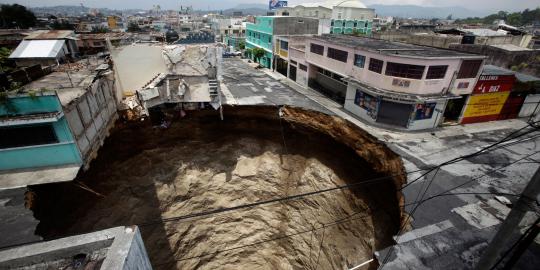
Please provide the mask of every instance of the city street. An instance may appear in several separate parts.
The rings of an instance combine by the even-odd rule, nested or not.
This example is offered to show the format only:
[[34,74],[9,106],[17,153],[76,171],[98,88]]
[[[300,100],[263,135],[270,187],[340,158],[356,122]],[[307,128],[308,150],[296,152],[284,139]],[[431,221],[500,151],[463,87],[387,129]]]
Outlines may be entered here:
[[[403,190],[407,212],[415,211],[410,219],[412,230],[402,235],[388,257],[385,269],[410,269],[471,268],[489,240],[511,208],[494,198],[498,195],[514,202],[518,197],[507,194],[519,195],[538,167],[540,156],[539,133],[535,131],[497,146],[486,152],[437,169],[422,177],[423,172],[442,163],[480,150],[527,126],[526,122],[519,119],[464,125],[449,126],[426,132],[408,132],[394,131],[368,125],[345,111],[339,104],[311,89],[306,89],[267,69],[255,70],[241,59],[226,59],[224,65],[224,82],[229,91],[224,91],[226,104],[275,105],[288,105],[304,107],[340,116],[372,134],[402,156],[410,184]],[[540,263],[538,245],[533,245],[520,261],[519,269],[532,269]],[[531,210],[520,227],[523,232],[537,217]],[[417,206],[416,202],[452,190],[456,195],[435,197]],[[380,252],[379,260],[383,261],[389,249]],[[534,129],[526,127],[523,132]]]

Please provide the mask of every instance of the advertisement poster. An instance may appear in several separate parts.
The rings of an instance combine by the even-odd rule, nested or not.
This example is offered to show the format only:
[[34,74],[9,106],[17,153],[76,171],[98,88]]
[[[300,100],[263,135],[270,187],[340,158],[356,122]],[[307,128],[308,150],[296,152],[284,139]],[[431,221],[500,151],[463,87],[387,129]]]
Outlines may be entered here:
[[380,101],[376,98],[357,89],[356,93],[354,103],[362,108],[364,108],[368,113],[369,114],[375,116],[379,102]]
[[511,92],[495,92],[491,93],[471,96],[470,98],[463,116],[464,117],[463,121],[468,123],[467,118],[473,118],[489,116],[494,116],[498,115],[501,111],[510,93]]
[[436,105],[436,103],[428,103],[424,104],[418,104],[417,103],[416,110],[415,120],[421,120],[428,119],[432,118]]
[[272,10],[279,9],[277,8],[287,7],[287,1],[274,0],[270,0],[269,3],[269,9]]

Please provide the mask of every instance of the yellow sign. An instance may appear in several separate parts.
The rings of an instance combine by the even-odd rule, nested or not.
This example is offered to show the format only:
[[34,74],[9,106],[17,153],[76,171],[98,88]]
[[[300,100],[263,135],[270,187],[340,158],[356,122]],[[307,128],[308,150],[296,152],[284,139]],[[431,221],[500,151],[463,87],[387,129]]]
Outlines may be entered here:
[[108,21],[108,25],[109,29],[116,29],[117,27],[117,18],[114,16],[108,16],[107,21]]
[[476,117],[481,116],[496,115],[500,113],[510,93],[511,92],[494,92],[496,93],[491,93],[476,95],[471,96],[469,100],[465,111],[463,117]]

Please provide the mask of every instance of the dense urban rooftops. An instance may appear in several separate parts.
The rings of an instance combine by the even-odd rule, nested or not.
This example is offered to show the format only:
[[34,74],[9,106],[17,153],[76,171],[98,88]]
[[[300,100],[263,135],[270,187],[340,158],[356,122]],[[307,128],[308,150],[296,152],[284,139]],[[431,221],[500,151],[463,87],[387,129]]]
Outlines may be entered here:
[[389,41],[378,39],[345,35],[331,34],[325,34],[320,36],[313,36],[312,39],[341,45],[354,48],[360,48],[366,50],[388,55],[397,55],[415,58],[470,58],[481,59],[486,57],[470,54],[437,48]]

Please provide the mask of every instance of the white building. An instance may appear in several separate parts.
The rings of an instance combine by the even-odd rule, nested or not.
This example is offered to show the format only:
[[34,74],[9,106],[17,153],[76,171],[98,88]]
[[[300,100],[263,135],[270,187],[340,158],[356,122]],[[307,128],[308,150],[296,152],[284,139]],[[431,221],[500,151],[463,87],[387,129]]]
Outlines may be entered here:
[[368,38],[334,34],[308,37],[303,40],[288,38],[288,64],[287,76],[298,83],[313,88],[343,104],[344,108],[365,121],[399,129],[418,130],[433,128],[441,124],[448,100],[462,99],[471,93],[479,76],[483,63],[484,56],[475,55],[440,49]]
[[[290,16],[315,18],[319,19],[319,34],[328,33],[352,33],[355,31],[359,31],[365,34],[371,34],[371,22],[375,15],[374,9],[369,8],[361,2],[357,0],[329,0],[329,1],[317,3],[306,3],[288,7],[285,7],[277,10],[276,15],[281,16]],[[365,29],[369,27],[370,28],[369,33]]]

